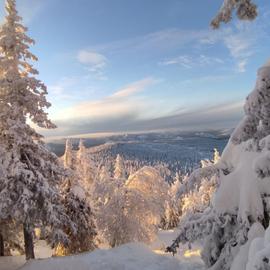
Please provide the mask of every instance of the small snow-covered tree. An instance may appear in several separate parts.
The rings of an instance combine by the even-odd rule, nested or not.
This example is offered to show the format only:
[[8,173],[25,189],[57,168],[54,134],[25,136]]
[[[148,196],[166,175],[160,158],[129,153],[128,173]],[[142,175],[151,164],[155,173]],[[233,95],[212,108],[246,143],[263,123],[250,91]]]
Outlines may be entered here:
[[75,169],[74,168],[75,164],[74,164],[75,162],[73,152],[73,146],[72,141],[71,139],[67,139],[66,142],[65,148],[65,152],[63,157],[63,161],[65,168]]
[[89,155],[82,139],[80,139],[79,145],[79,149],[77,153],[76,160],[76,171],[78,175],[80,175],[81,180],[82,182],[81,184],[85,190],[89,192],[94,181],[97,173],[96,170],[95,165],[93,161]]
[[68,218],[62,213],[62,207],[59,203],[58,185],[65,173],[56,156],[47,150],[42,140],[42,136],[27,124],[27,118],[41,128],[56,128],[49,119],[47,113],[43,110],[51,106],[46,99],[47,90],[45,85],[34,76],[39,73],[30,62],[37,59],[29,50],[29,46],[35,42],[25,34],[27,29],[21,24],[21,18],[17,13],[15,0],[6,0],[6,16],[5,21],[0,30],[0,169],[0,220],[13,220],[23,227],[25,243],[26,259],[34,258],[34,254],[32,234],[34,226],[38,223],[49,225],[53,228],[52,242],[67,241],[65,233],[59,228],[62,223],[68,222]]
[[114,176],[115,179],[126,179],[126,172],[123,159],[118,153],[115,163]]
[[214,149],[214,153],[212,162],[213,164],[217,164],[220,160],[221,157],[219,152],[215,147]]
[[112,247],[118,246],[130,242],[142,242],[149,243],[155,239],[162,211],[156,207],[152,201],[145,198],[143,194],[137,190],[133,190],[123,186],[121,189],[117,189],[105,206],[102,209],[102,214],[99,225],[99,228],[103,237],[109,244]]
[[93,196],[95,197],[97,212],[97,223],[100,235],[113,247],[126,243],[134,241],[139,241],[149,243],[156,237],[157,232],[161,219],[164,214],[165,202],[167,199],[168,187],[155,168],[145,167],[136,172],[128,178],[127,182],[111,178],[99,180],[94,186]]
[[96,248],[95,241],[96,232],[95,229],[94,216],[92,211],[85,197],[81,196],[75,192],[70,180],[67,180],[63,185],[61,192],[62,194],[62,201],[61,201],[64,206],[64,212],[69,218],[76,226],[72,227],[63,225],[63,229],[68,236],[70,241],[67,245],[63,245],[60,243],[56,248],[56,255],[68,255],[92,250]]
[[181,212],[180,201],[178,197],[178,191],[180,188],[182,184],[180,180],[179,174],[177,172],[175,182],[172,184],[168,192],[168,199],[165,203],[165,213],[163,218],[162,219],[161,223],[161,227],[166,230],[175,228],[178,224],[180,219]]
[[99,174],[99,179],[102,181],[108,179],[112,178],[111,177],[108,169],[105,165],[101,167],[101,170]]

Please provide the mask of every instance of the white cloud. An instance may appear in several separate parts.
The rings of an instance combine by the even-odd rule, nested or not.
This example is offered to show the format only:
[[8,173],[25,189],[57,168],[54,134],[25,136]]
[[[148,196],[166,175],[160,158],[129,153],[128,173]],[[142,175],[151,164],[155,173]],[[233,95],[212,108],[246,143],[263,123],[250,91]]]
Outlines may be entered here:
[[254,55],[256,49],[257,43],[256,41],[263,36],[258,25],[254,26],[255,23],[251,24],[250,22],[238,22],[232,25],[213,31],[209,31],[208,35],[199,40],[199,43],[211,47],[220,43],[224,45],[227,49],[232,58],[235,63],[237,72],[245,72],[248,63],[250,58]]
[[[135,95],[145,90],[149,87],[155,84],[160,81],[153,78],[145,78],[145,79],[135,82],[121,89],[116,91],[113,95],[107,97],[101,100],[95,101],[89,101],[83,102],[69,108],[65,109],[54,116],[55,120],[68,120],[72,121],[72,119],[91,119],[98,120],[107,118],[109,119],[118,117],[122,115],[134,115],[139,116],[139,114],[147,109],[146,101],[142,98]],[[57,87],[55,90],[58,91]]]
[[243,59],[239,61],[237,65],[237,71],[241,73],[245,72],[246,70],[247,63],[247,59]]
[[112,95],[113,98],[121,98],[130,96],[145,90],[145,88],[154,84],[158,82],[156,79],[149,77],[131,84],[119,90]]
[[76,77],[64,77],[60,79],[56,84],[48,86],[48,88],[49,96],[53,98],[53,99],[62,100],[70,100],[74,99],[74,95],[69,94],[69,91],[72,87],[73,89],[78,81],[78,78]]
[[78,52],[78,54],[77,58],[80,63],[85,64],[89,66],[94,70],[103,68],[107,66],[107,58],[104,56],[98,53],[91,51],[86,50],[82,50]]
[[197,67],[202,67],[207,65],[222,64],[225,62],[222,59],[214,57],[210,57],[202,54],[198,56],[182,55],[174,58],[163,60],[165,61],[160,62],[160,64],[165,66],[174,65],[179,65],[183,67],[184,68],[189,69]]
[[80,50],[77,55],[77,60],[86,67],[87,70],[94,74],[95,74],[95,78],[101,80],[105,80],[107,79],[105,75],[104,74],[104,70],[106,67],[108,63],[108,59],[103,55],[94,51],[90,50]]
[[259,39],[260,31],[255,29],[251,26],[249,22],[237,22],[235,30],[231,30],[228,34],[223,36],[222,38],[225,45],[229,51],[236,63],[236,70],[239,72],[245,72],[249,59],[254,55],[255,51],[256,44],[256,40]]

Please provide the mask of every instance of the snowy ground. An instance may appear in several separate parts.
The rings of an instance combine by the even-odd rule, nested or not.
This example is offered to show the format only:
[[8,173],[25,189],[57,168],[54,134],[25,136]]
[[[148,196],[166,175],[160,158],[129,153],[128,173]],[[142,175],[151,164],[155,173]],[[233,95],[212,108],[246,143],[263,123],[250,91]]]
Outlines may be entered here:
[[[14,256],[10,257],[0,257],[0,270],[16,270],[23,266],[25,263],[25,257],[23,256]],[[35,255],[37,259],[47,258],[52,256],[52,251],[45,241],[39,241],[35,246]]]
[[[159,239],[149,247],[143,244],[137,243],[128,244],[114,249],[104,250],[97,250],[91,253],[86,253],[75,256],[52,258],[34,260],[24,264],[24,258],[19,256],[0,258],[0,270],[66,270],[72,270],[76,269],[81,270],[146,270],[162,270],[166,269],[175,270],[203,270],[204,268],[202,263],[198,256],[197,252],[186,254],[186,257],[183,256],[186,247],[182,247],[179,254],[174,257],[164,253],[164,249],[171,241],[175,237],[177,233],[173,231],[161,231],[159,234]],[[36,254],[38,258],[50,257],[51,252],[42,242],[38,246]]]

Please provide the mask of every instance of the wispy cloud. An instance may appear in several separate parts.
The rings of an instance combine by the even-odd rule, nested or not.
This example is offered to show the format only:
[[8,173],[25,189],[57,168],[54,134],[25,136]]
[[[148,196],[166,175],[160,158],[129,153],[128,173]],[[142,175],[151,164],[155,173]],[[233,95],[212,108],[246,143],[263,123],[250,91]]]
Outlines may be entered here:
[[116,91],[114,94],[103,99],[95,101],[89,101],[83,102],[59,112],[54,118],[57,120],[61,121],[65,120],[72,121],[75,119],[91,119],[97,121],[103,119],[110,119],[117,118],[124,115],[133,115],[139,118],[139,113],[147,109],[145,100],[141,97],[136,95],[137,94],[144,91],[160,81],[151,77],[132,83],[121,89]]
[[159,82],[159,80],[149,77],[131,84],[119,90],[112,95],[111,98],[121,98],[126,97],[137,94],[138,93],[144,91],[146,87],[150,86],[158,82]]
[[237,22],[226,27],[214,31],[210,31],[208,35],[199,41],[203,45],[208,45],[213,46],[221,42],[229,52],[231,56],[234,61],[236,66],[235,70],[238,72],[245,72],[250,59],[255,54],[258,49],[260,45],[259,39],[260,40],[264,39],[268,36],[265,32],[265,25],[269,25],[266,18],[262,16],[256,21],[251,23],[246,21],[242,22],[237,21]]
[[108,64],[108,59],[103,55],[94,51],[90,50],[80,50],[77,55],[77,60],[82,64],[83,64],[88,71],[95,74],[97,79],[104,80],[106,80],[107,79],[105,75],[104,74],[104,70]]
[[158,51],[167,51],[173,48],[180,47],[190,43],[192,41],[201,39],[207,35],[208,30],[195,31],[189,30],[185,30],[174,28],[153,32],[148,34],[126,39],[111,42],[104,44],[100,44],[92,47],[93,50],[110,52],[111,54],[115,54],[128,52],[132,52],[137,53],[141,51],[146,51],[150,50],[151,52]]
[[179,65],[183,67],[184,68],[189,69],[199,67],[207,66],[217,64],[222,64],[225,62],[221,59],[216,57],[210,57],[202,54],[197,56],[183,55],[175,57],[176,58],[167,59],[159,63],[161,65],[167,66],[172,65]]
[[254,32],[253,28],[250,28],[250,24],[248,22],[244,23],[240,22],[242,23],[237,23],[236,27],[236,31],[224,36],[223,39],[225,45],[228,49],[231,55],[236,62],[237,67],[235,68],[239,72],[245,72],[249,59],[255,53],[255,49],[256,39],[258,39],[258,33]]
[[80,63],[88,65],[92,70],[102,69],[103,68],[107,66],[107,59],[105,56],[98,53],[86,50],[82,50],[80,51],[79,52],[77,58]]
[[76,83],[78,82],[78,78],[74,77],[64,77],[60,79],[56,84],[48,86],[48,91],[50,95],[51,96],[55,99],[57,100],[61,100],[74,99],[74,95],[73,95],[69,92],[70,88],[75,87]]
[[110,53],[111,54],[123,54],[128,53],[137,55],[144,52],[151,52],[151,54],[162,55],[171,54],[172,51],[177,50],[184,49],[188,47],[195,50],[198,56],[197,58],[192,55],[186,54],[168,58],[161,61],[159,61],[165,65],[181,64],[184,67],[189,68],[203,64],[215,63],[218,64],[224,59],[213,57],[210,50],[207,51],[207,48],[220,45],[227,49],[227,50],[235,64],[235,71],[240,72],[244,72],[249,61],[256,51],[258,46],[257,41],[259,39],[264,38],[265,34],[262,30],[265,18],[264,20],[254,24],[247,22],[238,22],[222,28],[218,30],[205,29],[197,30],[185,30],[176,28],[159,31],[123,40],[116,41],[105,44],[101,44],[93,47],[92,49],[97,51]]

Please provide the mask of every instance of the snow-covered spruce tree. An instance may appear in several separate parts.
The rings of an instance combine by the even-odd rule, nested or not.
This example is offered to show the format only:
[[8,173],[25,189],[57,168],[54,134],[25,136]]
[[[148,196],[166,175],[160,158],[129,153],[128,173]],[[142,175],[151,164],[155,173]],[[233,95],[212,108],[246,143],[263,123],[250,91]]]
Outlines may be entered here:
[[89,192],[94,181],[96,177],[97,173],[94,162],[93,161],[89,155],[82,139],[80,139],[79,144],[79,149],[77,153],[76,162],[76,170],[78,174],[79,174],[82,181],[81,185],[85,190]]
[[270,133],[269,126],[270,116],[269,112],[270,96],[270,64],[269,62],[258,71],[258,76],[254,91],[249,95],[244,106],[245,116],[233,133],[228,144],[225,149],[219,162],[212,166],[203,168],[193,174],[182,192],[192,191],[197,188],[205,175],[211,176],[216,175],[218,186],[210,206],[201,213],[192,214],[181,227],[179,236],[168,250],[175,252],[180,242],[190,242],[205,238],[202,255],[207,267],[212,270],[262,270],[270,268],[270,239],[269,235],[270,197]]
[[73,146],[72,141],[71,139],[67,139],[66,142],[65,148],[65,152],[63,158],[63,163],[66,168],[74,169],[75,167],[75,158],[73,152]]
[[69,218],[76,226],[75,228],[71,228],[71,227],[64,224],[63,228],[64,232],[68,235],[70,241],[67,245],[59,244],[55,250],[55,254],[59,256],[74,254],[83,252],[90,251],[96,248],[95,241],[96,232],[95,229],[94,217],[91,209],[85,197],[80,196],[75,192],[70,179],[68,179],[63,185],[61,190],[62,196],[62,201],[61,201],[64,206],[64,212]]
[[44,110],[51,105],[46,100],[47,91],[44,84],[35,77],[38,73],[29,62],[37,59],[29,50],[29,46],[35,42],[26,35],[26,28],[20,23],[21,19],[17,13],[15,0],[6,0],[6,7],[7,16],[0,30],[0,173],[0,220],[12,220],[23,226],[26,259],[34,258],[34,252],[32,234],[33,229],[36,224],[41,222],[53,228],[52,242],[68,240],[62,230],[56,228],[61,224],[69,221],[63,213],[59,201],[58,184],[64,174],[64,170],[59,164],[56,156],[47,150],[42,140],[42,136],[27,124],[27,118],[41,128],[54,128],[55,124],[52,124]]
[[87,191],[85,181],[87,172],[86,169],[88,164],[87,159],[87,154],[82,139],[80,142],[78,152],[73,151],[71,140],[66,140],[66,147],[64,155],[61,159],[68,173],[64,182],[61,186],[61,202],[64,206],[64,213],[68,216],[72,223],[77,226],[73,228],[64,224],[62,228],[64,232],[68,235],[70,242],[66,245],[59,243],[55,251],[55,256],[61,256],[93,250],[95,247],[95,237],[96,233],[95,231],[94,216],[90,206],[89,200],[87,200]]
[[63,163],[64,167],[68,170],[70,174],[68,178],[71,182],[73,189],[76,185],[77,190],[80,194],[79,188],[85,194],[89,195],[91,191],[92,185],[97,174],[96,171],[95,165],[93,161],[90,157],[82,139],[79,142],[79,149],[77,152],[73,149],[73,145],[71,139],[67,139],[66,142],[65,153],[60,159]]
[[169,189],[168,194],[168,199],[165,204],[165,214],[161,221],[161,228],[166,230],[176,228],[178,225],[180,219],[181,213],[181,200],[179,199],[178,192],[185,178],[181,176],[180,176],[179,172],[177,172],[174,179],[174,183],[172,183]]
[[114,176],[115,179],[126,179],[127,175],[126,177],[126,172],[123,159],[118,153],[115,163]]
[[107,180],[105,179],[109,179],[111,178],[108,168],[106,166],[102,166],[100,171],[99,176],[100,181]]

